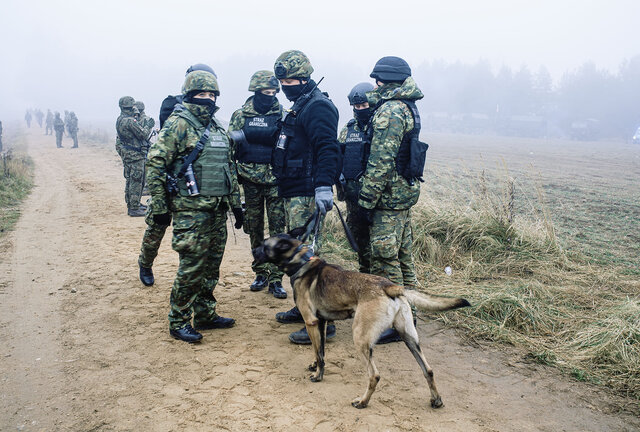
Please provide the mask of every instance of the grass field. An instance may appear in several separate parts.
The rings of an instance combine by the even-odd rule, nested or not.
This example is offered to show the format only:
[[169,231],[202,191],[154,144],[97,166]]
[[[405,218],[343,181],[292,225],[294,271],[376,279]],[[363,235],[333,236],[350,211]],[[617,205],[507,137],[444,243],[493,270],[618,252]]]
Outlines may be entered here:
[[33,163],[30,158],[26,155],[25,144],[25,136],[12,134],[4,139],[5,150],[0,157],[0,236],[12,228],[18,219],[20,214],[19,207],[22,201],[29,193],[33,185]]
[[[636,178],[640,173],[640,146],[611,142],[588,142],[436,134],[424,137],[431,144],[420,202],[413,210],[414,257],[419,278],[424,288],[434,293],[466,296],[474,306],[470,309],[439,315],[438,319],[461,330],[466,337],[516,346],[525,350],[527,359],[557,367],[576,379],[604,385],[636,401],[622,408],[640,412],[640,240],[638,232],[640,221],[639,186]],[[348,248],[335,216],[331,215],[327,223],[327,254],[347,267],[354,268],[355,256]],[[452,276],[444,273],[445,266],[453,268]]]

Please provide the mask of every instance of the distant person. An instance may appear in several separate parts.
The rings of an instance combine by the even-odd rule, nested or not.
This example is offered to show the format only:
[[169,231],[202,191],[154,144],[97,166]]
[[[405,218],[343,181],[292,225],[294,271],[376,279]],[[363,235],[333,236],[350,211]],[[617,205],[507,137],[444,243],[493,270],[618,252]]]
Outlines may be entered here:
[[30,128],[32,117],[31,111],[28,109],[25,114],[25,116],[24,118],[27,124],[28,128]]
[[134,105],[136,101],[130,96],[125,96],[120,98],[119,103],[121,113],[116,122],[117,139],[120,146],[120,154],[123,160],[125,183],[125,199],[127,206],[127,214],[132,217],[144,217],[146,207],[142,205],[140,201],[142,194],[144,171],[144,167],[146,155],[146,141],[150,131],[138,123],[134,116],[137,111]]
[[[179,340],[191,343],[200,341],[203,335],[196,330],[220,329],[232,327],[235,323],[234,319],[220,316],[217,312],[217,301],[213,294],[219,278],[219,271],[227,239],[226,219],[228,209],[232,210],[236,218],[235,228],[241,228],[243,220],[236,168],[231,155],[229,137],[214,113],[218,110],[215,102],[220,93],[216,78],[212,73],[200,70],[188,73],[183,86],[183,103],[176,107],[162,129],[157,142],[151,147],[147,164],[147,172],[153,207],[153,217],[156,223],[166,225],[173,215],[173,234],[172,247],[179,255],[179,265],[170,298],[169,327],[171,336]],[[176,178],[175,184],[167,189],[167,173]]]
[[67,129],[69,133],[69,135],[72,139],[74,144],[73,144],[72,148],[78,148],[78,140],[77,136],[78,130],[78,120],[76,115],[72,110],[69,115],[69,119],[67,125]]
[[[148,207],[145,219],[147,227],[143,236],[140,253],[138,261],[140,271],[139,276],[142,283],[146,286],[150,286],[154,284],[154,277],[152,267],[167,228],[171,222],[171,213],[167,213],[168,220],[164,220],[160,223],[156,222],[153,217],[154,211],[153,196],[147,201]],[[160,130],[177,104],[181,103],[183,99],[183,95],[169,96],[163,100],[160,110]],[[195,64],[187,69],[185,76],[193,71],[200,70],[209,72],[216,76],[212,68],[203,64]]]
[[[176,104],[181,103],[183,99],[183,95],[169,95],[163,100],[161,105],[159,117],[160,125],[161,130],[165,122],[171,114]],[[200,70],[209,72],[213,74],[217,80],[217,75],[211,67],[205,64],[199,63],[191,66],[186,70],[185,77],[191,72]]]
[[44,115],[42,111],[39,109],[38,108],[35,112],[35,114],[39,127],[42,128],[43,124],[43,119]]
[[55,130],[56,138],[56,147],[58,148],[62,148],[62,139],[65,129],[65,125],[61,117],[59,112],[56,112],[54,117],[53,124],[53,129]]
[[[261,70],[252,75],[248,90],[255,94],[248,98],[242,107],[233,113],[229,125],[229,131],[237,165],[239,182],[243,186],[246,207],[245,220],[245,231],[250,235],[251,249],[259,247],[264,240],[265,206],[268,222],[270,236],[285,232],[285,216],[283,199],[278,196],[278,188],[271,164],[273,150],[278,138],[283,109],[275,95],[281,88],[272,71]],[[286,298],[287,294],[282,285],[283,271],[269,263],[257,264],[255,259],[251,266],[256,276],[250,287],[250,291],[260,291],[268,286],[271,294],[280,299]]]
[[70,113],[68,110],[65,110],[64,113],[64,121],[66,128],[67,134],[69,134],[68,125],[69,125]]
[[51,135],[53,131],[53,115],[50,110],[51,109],[48,109],[45,121],[45,135]]

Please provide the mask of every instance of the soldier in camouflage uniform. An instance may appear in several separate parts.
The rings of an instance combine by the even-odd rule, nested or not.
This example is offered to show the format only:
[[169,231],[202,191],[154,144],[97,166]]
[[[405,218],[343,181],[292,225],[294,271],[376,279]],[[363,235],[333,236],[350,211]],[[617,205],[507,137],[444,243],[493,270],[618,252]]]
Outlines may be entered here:
[[370,103],[376,107],[372,120],[371,149],[366,171],[361,180],[361,190],[358,202],[362,209],[361,219],[370,223],[371,259],[371,273],[385,277],[397,284],[410,288],[415,288],[417,284],[412,254],[411,207],[417,202],[420,192],[420,182],[412,180],[407,180],[398,173],[397,159],[401,146],[406,140],[407,134],[413,130],[415,124],[411,108],[404,101],[411,103],[423,98],[423,94],[411,76],[411,69],[405,61],[397,57],[384,57],[377,62],[370,76],[376,80],[379,88],[368,94]]
[[[309,77],[314,70],[307,56],[300,51],[290,50],[280,55],[274,65],[275,76],[279,79],[284,95],[294,104],[284,120],[281,135],[274,151],[273,167],[278,183],[279,194],[284,200],[288,227],[292,229],[302,226],[316,211],[323,216],[333,207],[333,194],[332,185],[337,179],[341,156],[337,138],[338,112],[331,100],[317,88],[317,84]],[[302,322],[302,318],[298,309],[295,307],[290,310],[276,314],[276,320],[283,323]],[[305,328],[289,335],[290,342],[300,344],[310,344],[310,339]],[[331,323],[327,328],[327,339],[335,336],[335,326]],[[319,239],[315,239],[316,243],[316,254],[319,249]]]
[[125,200],[127,204],[127,214],[132,217],[140,217],[144,216],[146,207],[142,206],[140,202],[142,192],[144,172],[144,166],[146,155],[146,141],[149,134],[149,130],[138,123],[134,116],[137,110],[134,105],[135,101],[131,96],[125,96],[119,99],[119,105],[121,109],[121,114],[116,121],[117,139],[116,149],[120,146],[120,155],[123,161],[125,182]]
[[67,129],[69,133],[69,135],[72,139],[74,144],[73,144],[72,148],[78,148],[78,140],[77,136],[78,128],[78,120],[75,113],[72,110],[69,115],[69,119],[67,125]]
[[346,202],[347,214],[346,222],[359,248],[358,257],[360,273],[370,273],[370,253],[369,226],[359,220],[360,208],[357,203],[360,189],[359,181],[366,168],[367,160],[370,149],[370,135],[368,127],[372,112],[369,105],[366,93],[374,89],[373,85],[365,82],[356,85],[348,95],[349,104],[353,107],[354,116],[342,129],[338,138],[343,156],[343,168],[338,191],[338,198]]
[[54,118],[53,122],[53,126],[56,136],[56,144],[57,148],[62,148],[62,138],[64,133],[65,127],[65,125],[58,112],[56,112]]
[[[157,224],[164,225],[173,217],[173,234],[172,247],[179,255],[179,266],[171,294],[169,319],[170,333],[174,338],[190,343],[202,340],[202,335],[194,329],[228,328],[234,325],[234,319],[220,317],[216,311],[217,302],[212,293],[219,279],[219,269],[227,239],[226,214],[230,207],[236,218],[236,228],[241,228],[243,216],[241,207],[236,167],[230,150],[230,141],[222,125],[214,116],[217,108],[214,102],[220,93],[215,75],[205,71],[194,71],[187,75],[183,88],[183,103],[177,105],[161,130],[158,141],[151,148],[147,163],[147,176],[152,199],[152,217]],[[193,188],[189,189],[185,180],[183,166],[184,162],[204,135],[204,147],[191,165],[199,191],[196,196]],[[167,173],[177,178],[178,192],[174,195],[167,192]],[[190,326],[192,315],[194,327]]]
[[[255,73],[251,78],[248,90],[256,94],[248,98],[240,110],[235,111],[230,120],[229,129],[238,170],[239,181],[243,186],[246,208],[244,229],[250,235],[251,249],[259,247],[264,240],[264,220],[266,207],[270,235],[274,235],[285,231],[285,218],[283,200],[279,197],[275,177],[272,171],[271,158],[279,133],[279,124],[282,117],[282,107],[275,96],[279,89],[279,82],[271,71],[263,70]],[[250,291],[260,291],[268,285],[271,293],[277,298],[283,299],[288,296],[282,285],[283,271],[271,263],[256,264],[255,259],[251,266],[257,277],[250,287]]]
[[48,110],[45,121],[45,135],[49,135],[52,134],[53,128],[53,115],[49,109]]

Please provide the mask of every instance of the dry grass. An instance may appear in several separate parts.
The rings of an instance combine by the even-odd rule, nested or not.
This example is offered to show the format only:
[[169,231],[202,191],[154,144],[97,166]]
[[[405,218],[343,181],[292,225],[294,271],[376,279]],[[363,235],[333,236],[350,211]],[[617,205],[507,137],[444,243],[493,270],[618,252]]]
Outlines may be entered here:
[[33,173],[34,169],[33,162],[24,151],[24,137],[18,136],[16,137],[11,137],[12,145],[10,149],[0,154],[0,234],[4,233],[12,228],[18,219],[20,214],[19,207],[20,203],[29,193],[33,185]]
[[[419,278],[429,291],[440,294],[466,297],[473,304],[473,308],[442,314],[435,317],[448,325],[463,329],[466,337],[513,345],[526,350],[530,360],[555,366],[577,379],[602,385],[631,398],[640,401],[640,281],[635,271],[620,266],[636,258],[629,257],[604,263],[584,255],[581,251],[565,249],[557,231],[567,233],[567,227],[559,230],[552,220],[546,192],[539,182],[517,182],[503,166],[500,172],[489,175],[482,169],[476,172],[439,173],[438,184],[427,186],[448,191],[450,199],[443,199],[443,194],[426,192],[413,211],[414,257]],[[326,251],[333,259],[355,269],[355,254],[349,251],[336,215],[330,215],[326,224]],[[640,413],[639,402],[627,408]],[[445,265],[453,269],[453,275],[444,274]]]

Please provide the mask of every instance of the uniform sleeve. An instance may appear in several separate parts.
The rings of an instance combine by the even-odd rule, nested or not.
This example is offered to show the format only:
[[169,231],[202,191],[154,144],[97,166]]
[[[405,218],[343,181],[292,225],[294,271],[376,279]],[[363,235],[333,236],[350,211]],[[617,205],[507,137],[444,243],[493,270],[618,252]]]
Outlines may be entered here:
[[[153,209],[154,213],[161,214],[169,212],[169,200],[166,191],[166,175],[169,168],[173,165],[176,155],[177,145],[180,140],[180,119],[169,119],[159,133],[159,137],[156,143],[152,145],[149,151],[146,166],[146,176],[150,193],[152,197]],[[186,132],[182,129],[182,136]]]
[[375,208],[387,184],[390,180],[396,167],[395,161],[404,135],[405,123],[402,113],[393,109],[393,104],[387,103],[375,114],[372,122],[373,132],[370,154],[365,173],[362,178],[362,186],[358,203],[361,207],[369,209]]
[[146,141],[150,131],[146,128],[142,126],[139,122],[132,118],[128,118],[127,124],[126,125],[127,129],[132,135],[141,140]]
[[341,159],[341,155],[337,139],[338,117],[338,112],[333,103],[322,101],[314,103],[311,112],[307,112],[304,123],[305,130],[308,131],[308,136],[313,149],[316,166],[315,181],[314,187],[327,186],[332,186],[337,176]]
[[[237,208],[241,207],[241,201],[239,184],[238,180],[237,167],[235,160],[235,145],[229,136],[230,147],[229,156],[229,162],[231,177],[231,189],[230,204],[231,208]],[[231,131],[231,122],[229,128]]]

